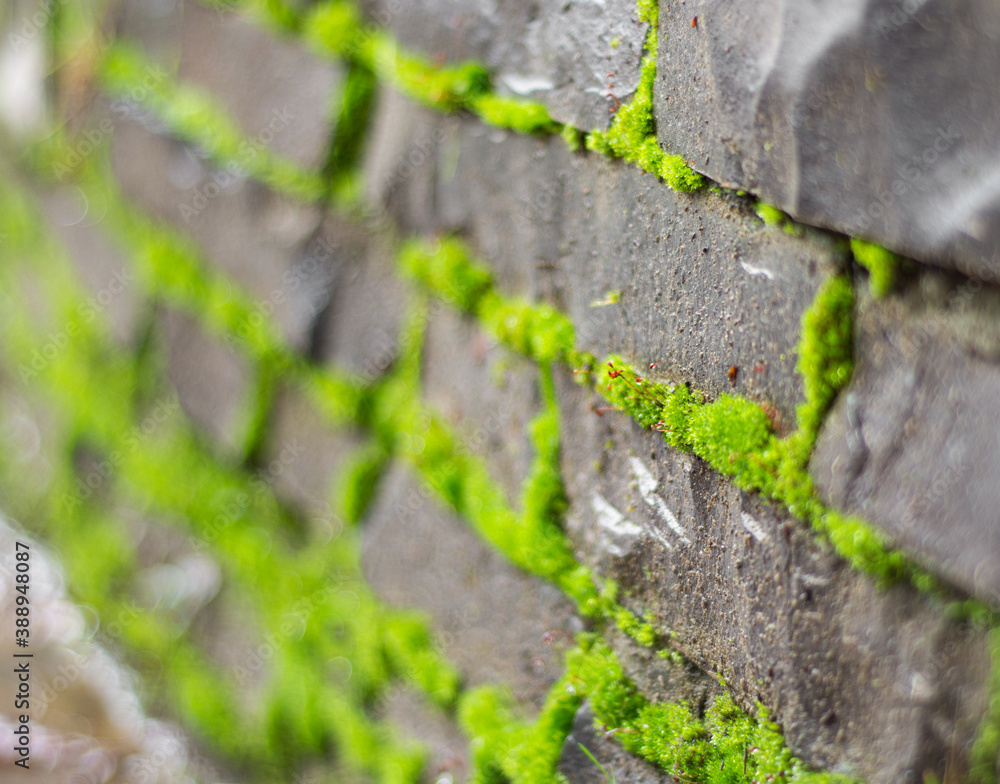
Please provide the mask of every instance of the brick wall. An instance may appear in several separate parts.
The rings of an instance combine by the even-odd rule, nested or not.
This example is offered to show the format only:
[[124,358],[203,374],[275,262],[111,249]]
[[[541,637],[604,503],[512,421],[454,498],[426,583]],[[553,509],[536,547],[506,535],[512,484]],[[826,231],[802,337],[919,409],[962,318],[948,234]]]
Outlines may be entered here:
[[[12,5],[6,20],[11,63],[47,56],[47,116],[9,125],[2,222],[4,507],[62,560],[71,596],[120,628],[102,641],[142,682],[146,712],[173,723],[186,740],[186,770],[153,765],[162,780],[460,782],[995,781],[1000,763],[998,449],[993,426],[1000,400],[995,89],[997,12],[986,3],[923,6],[847,3],[836,9],[708,3],[602,2],[217,2],[125,0]],[[120,761],[95,781],[142,781],[128,750],[54,708],[36,721],[59,732],[88,734]]]

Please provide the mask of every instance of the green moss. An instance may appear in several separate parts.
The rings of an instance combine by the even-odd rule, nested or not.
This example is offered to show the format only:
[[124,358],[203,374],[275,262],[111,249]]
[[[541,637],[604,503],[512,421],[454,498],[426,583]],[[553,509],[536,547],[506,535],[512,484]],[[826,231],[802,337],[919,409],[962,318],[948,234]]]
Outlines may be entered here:
[[[232,174],[247,173],[276,190],[304,200],[317,200],[326,190],[318,175],[301,170],[296,164],[275,154],[263,143],[248,136],[220,109],[218,101],[211,96],[194,88],[173,83],[162,68],[149,60],[136,48],[116,43],[105,52],[101,67],[102,87],[113,96],[131,99],[140,94],[143,108],[155,114],[175,135],[195,145],[218,165]],[[192,205],[182,205],[181,217],[187,220],[198,212]],[[287,124],[293,120],[276,117],[275,122]],[[136,85],[142,85],[144,89],[136,90]]]
[[490,125],[510,129],[523,134],[550,134],[560,131],[561,126],[553,120],[543,105],[496,94],[483,94],[470,100],[469,108],[479,116],[482,121]]
[[770,422],[760,406],[746,399],[724,395],[711,403],[692,410],[690,421],[690,437],[693,451],[705,459],[723,473],[733,475],[745,471],[750,455],[761,450],[769,441],[772,435]]
[[422,285],[438,296],[467,312],[475,312],[484,296],[493,289],[492,273],[486,267],[473,261],[465,246],[454,238],[445,238],[436,243],[428,243],[421,241],[411,241],[403,245],[398,255],[399,265],[404,276]]
[[389,454],[380,444],[374,444],[360,450],[352,456],[348,464],[338,475],[338,488],[335,494],[341,514],[346,522],[353,524],[359,523],[369,506],[388,462]]
[[895,254],[882,247],[856,238],[851,238],[850,244],[855,260],[869,272],[869,288],[873,296],[878,299],[886,297],[896,286],[901,265],[901,259]]
[[530,356],[542,363],[565,360],[573,350],[575,339],[575,330],[570,320],[563,314],[546,304],[535,304],[519,300],[504,300],[492,292],[479,302],[475,312],[487,330],[502,342],[520,353]]
[[754,207],[756,213],[767,226],[781,226],[788,220],[788,216],[778,208],[759,200]]
[[346,80],[342,92],[338,109],[333,139],[324,169],[324,176],[330,183],[330,188],[335,198],[341,202],[351,202],[357,190],[358,169],[365,142],[369,136],[369,123],[377,84],[374,73],[365,65],[352,62],[348,68]]
[[632,163],[664,180],[671,188],[683,192],[692,192],[704,186],[706,181],[704,177],[690,168],[680,156],[670,154],[663,151],[656,138],[653,110],[653,90],[656,73],[657,33],[657,6],[655,0],[642,0],[639,5],[640,17],[651,25],[645,44],[648,52],[642,64],[639,84],[631,101],[618,110],[610,128],[606,131],[593,130],[586,138],[587,149]]
[[585,145],[585,135],[581,130],[569,125],[564,125],[561,132],[561,136],[570,152],[576,153],[582,151]]
[[339,0],[318,5],[308,13],[304,26],[308,39],[321,53],[331,53],[372,70],[380,80],[390,83],[410,98],[432,108],[445,111],[467,110],[476,114],[486,123],[514,130],[520,133],[543,134],[559,132],[561,125],[552,120],[544,106],[518,98],[493,93],[489,73],[481,64],[469,62],[441,67],[411,53],[405,52],[387,32],[364,23],[353,4]]
[[793,755],[785,745],[779,728],[768,720],[767,712],[760,707],[757,720],[743,712],[726,693],[717,697],[700,719],[686,703],[650,703],[625,675],[615,655],[605,643],[585,635],[580,646],[568,655],[569,679],[576,692],[589,698],[599,730],[612,732],[625,748],[644,757],[680,780],[700,784],[740,784],[758,781],[810,784],[848,783],[852,778],[811,771]]
[[980,725],[975,743],[970,756],[971,762],[968,780],[971,784],[996,784],[998,777],[998,759],[1000,759],[1000,626],[997,626],[997,618],[992,617],[989,641],[991,661],[990,678],[986,712]]
[[823,419],[837,394],[849,381],[853,365],[853,322],[854,290],[848,275],[840,275],[826,281],[820,288],[813,303],[803,314],[797,369],[803,380],[805,402],[798,410],[799,427],[810,452]]

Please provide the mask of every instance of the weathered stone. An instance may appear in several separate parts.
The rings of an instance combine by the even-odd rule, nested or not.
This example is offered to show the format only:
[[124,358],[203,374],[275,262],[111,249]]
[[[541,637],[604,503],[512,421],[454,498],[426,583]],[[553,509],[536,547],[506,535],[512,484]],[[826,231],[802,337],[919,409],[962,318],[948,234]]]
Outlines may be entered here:
[[82,306],[79,315],[89,322],[96,319],[109,326],[114,337],[124,346],[132,346],[139,328],[144,302],[132,263],[103,232],[96,217],[88,215],[91,207],[78,189],[58,188],[43,194],[42,203],[49,224],[65,247],[69,258],[90,295]]
[[508,685],[519,703],[540,707],[551,685],[561,675],[562,659],[557,646],[545,644],[546,632],[560,630],[571,634],[580,627],[569,602],[557,588],[518,570],[451,513],[444,510],[430,494],[401,467],[395,467],[384,480],[383,489],[365,524],[362,561],[366,578],[383,600],[393,605],[420,609],[430,615],[432,627],[448,658],[460,669],[468,686],[498,682]]
[[248,406],[251,398],[254,380],[252,371],[246,359],[220,340],[207,334],[195,320],[177,311],[164,310],[163,327],[169,377],[175,388],[181,407],[199,428],[203,429],[223,452],[233,455],[240,455],[245,446]]
[[[585,701],[576,714],[571,732],[566,740],[556,769],[572,784],[606,784],[610,781],[634,784],[664,784],[675,781],[674,777],[638,757],[627,752],[622,746],[595,728],[595,718],[589,702]],[[587,750],[597,762],[591,759],[582,749]]]
[[265,147],[309,169],[320,168],[324,162],[332,131],[331,100],[344,80],[341,67],[312,53],[303,45],[277,36],[242,15],[224,12],[187,0],[182,10],[181,56],[178,68],[178,80],[203,88],[219,99],[222,106],[241,128],[246,138],[246,145],[241,152],[249,162]]
[[511,504],[519,509],[523,485],[529,476],[534,450],[528,438],[528,427],[539,406],[539,372],[533,364],[497,345],[469,318],[460,316],[441,302],[436,302],[428,323],[424,356],[423,397],[431,411],[442,414],[455,431],[460,443],[488,463],[492,478],[504,486]]
[[339,470],[362,441],[357,434],[332,427],[322,416],[299,388],[285,385],[278,393],[261,458],[263,473],[262,479],[272,485],[278,495],[314,515],[329,511],[331,494]]
[[[802,312],[810,305],[820,284],[842,266],[845,252],[837,240],[813,230],[795,236],[762,224],[744,199],[707,192],[689,195],[672,192],[650,174],[592,155],[574,155],[557,139],[536,139],[486,127],[472,120],[458,124],[448,119],[439,124],[441,140],[406,179],[396,179],[386,195],[389,210],[419,232],[459,232],[494,271],[504,293],[548,299],[566,310],[576,326],[579,346],[597,354],[621,352],[638,366],[661,363],[655,373],[686,381],[711,395],[734,391],[775,404],[786,428],[794,424],[794,407],[802,399],[801,382],[794,370]],[[398,103],[380,119],[397,127],[416,127],[433,139],[432,115]],[[377,161],[381,152],[376,142],[369,154]],[[423,207],[416,213],[408,207],[419,200]],[[737,369],[734,384],[727,376],[734,365]],[[387,145],[391,155],[398,155],[398,145]]]
[[[316,246],[315,234],[320,222],[319,209],[272,191],[261,184],[212,169],[180,142],[157,135],[124,119],[115,126],[112,153],[115,172],[126,195],[159,219],[167,221],[194,238],[210,261],[216,264],[249,292],[256,310],[248,318],[256,322],[268,317],[280,327],[291,345],[302,350],[307,346],[315,317],[326,304],[333,264],[330,252]],[[236,327],[237,337],[250,333],[253,323]]]
[[861,515],[878,526],[931,569],[995,606],[1000,605],[1000,530],[998,526],[1000,445],[996,437],[996,423],[1000,414],[1000,290],[973,280],[963,280],[930,270],[913,279],[900,293],[880,302],[872,299],[860,280],[855,335],[855,372],[848,389],[839,398],[823,429],[810,467],[818,488],[833,506]]
[[657,134],[661,143],[719,182],[753,191],[803,221],[865,237],[922,260],[974,274],[1000,271],[1000,190],[997,183],[1000,130],[1000,98],[995,88],[995,75],[1000,69],[1000,8],[987,0],[901,3],[889,0],[810,4],[772,0],[756,4],[686,0],[660,6],[661,39],[655,97]]
[[428,704],[426,700],[409,689],[394,687],[378,699],[375,712],[378,718],[386,720],[400,731],[405,738],[418,740],[424,744],[428,752],[428,760],[423,773],[423,780],[429,782],[463,784],[468,780],[469,766],[468,744],[457,725],[438,708]]
[[391,369],[400,352],[401,329],[410,304],[410,293],[395,273],[395,250],[389,238],[374,232],[368,235],[361,226],[337,218],[331,213],[324,222],[319,238],[330,250],[334,270],[328,307],[317,324],[312,353],[320,360],[351,371],[370,382]]
[[374,22],[384,26],[407,48],[435,61],[459,62],[471,59],[484,63],[496,76],[496,87],[502,92],[526,97],[544,104],[555,119],[579,128],[606,128],[616,108],[628,99],[637,87],[647,25],[639,21],[634,0],[548,0],[544,2],[471,0],[364,0],[363,5]]
[[752,713],[758,700],[771,709],[793,751],[813,766],[851,772],[869,782],[900,782],[933,770],[941,777],[945,764],[962,766],[986,704],[984,695],[989,663],[984,631],[950,619],[943,604],[904,585],[880,590],[873,579],[851,570],[801,522],[743,492],[697,458],[669,449],[660,435],[642,430],[620,414],[593,415],[591,395],[564,375],[559,385],[563,411],[563,468],[571,503],[566,526],[584,559],[621,583],[634,610],[652,613],[659,628],[673,633],[671,645],[707,672],[723,676],[738,701]]

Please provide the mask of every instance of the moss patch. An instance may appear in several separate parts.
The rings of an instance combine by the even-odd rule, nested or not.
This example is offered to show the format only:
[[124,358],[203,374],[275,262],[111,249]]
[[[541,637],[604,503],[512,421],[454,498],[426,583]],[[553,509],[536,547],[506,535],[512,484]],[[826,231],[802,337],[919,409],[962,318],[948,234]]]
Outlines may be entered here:
[[618,110],[610,128],[606,131],[593,130],[586,137],[587,149],[632,163],[664,180],[674,190],[690,193],[706,185],[706,179],[688,166],[680,156],[667,153],[660,146],[655,134],[655,124],[653,112],[653,90],[656,74],[658,6],[655,0],[639,0],[640,19],[650,25],[646,41],[647,53],[642,62],[639,84],[631,101]]
[[901,266],[901,259],[895,254],[880,246],[859,239],[853,238],[850,243],[855,260],[869,272],[869,288],[872,295],[877,299],[885,298],[896,286]]

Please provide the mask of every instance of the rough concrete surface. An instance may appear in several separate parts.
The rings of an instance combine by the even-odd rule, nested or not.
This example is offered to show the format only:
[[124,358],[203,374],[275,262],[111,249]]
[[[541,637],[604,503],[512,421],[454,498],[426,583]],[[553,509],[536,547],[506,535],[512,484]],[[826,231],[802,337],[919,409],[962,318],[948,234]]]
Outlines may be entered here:
[[403,466],[396,466],[383,482],[383,490],[363,526],[363,565],[366,578],[383,600],[394,605],[419,609],[428,614],[435,633],[449,659],[457,665],[468,687],[498,681],[510,687],[519,704],[540,708],[551,685],[561,675],[562,657],[557,646],[549,645],[544,639],[547,632],[558,630],[571,634],[580,627],[569,602],[558,589],[516,569],[465,524],[441,506]]
[[647,26],[638,19],[634,0],[433,0],[363,0],[371,21],[389,29],[404,46],[437,62],[460,62],[471,59],[484,63],[494,74],[497,91],[525,97],[543,103],[556,120],[584,129],[606,128],[620,104],[627,102],[637,86]]
[[913,2],[855,0],[804,4],[795,0],[772,0],[750,4],[730,1],[684,0],[660,4],[661,41],[655,94],[657,136],[662,144],[720,183],[753,191],[805,222],[868,238],[924,261],[972,274],[1000,273],[1000,98],[994,84],[1000,65],[1000,7],[989,0]]
[[[801,401],[801,383],[795,371],[801,314],[811,303],[819,285],[843,266],[845,251],[837,240],[809,230],[796,237],[762,223],[745,200],[707,192],[691,195],[674,193],[652,176],[619,162],[571,154],[559,139],[532,139],[467,121],[442,120],[387,93],[369,152],[372,161],[399,154],[386,128],[417,128],[425,138],[439,138],[408,172],[379,191],[391,214],[418,232],[460,233],[490,266],[505,293],[547,299],[567,311],[576,326],[579,346],[595,353],[619,352],[641,368],[660,361],[654,375],[690,382],[712,396],[733,391],[775,404],[785,427],[794,425],[794,406]],[[727,377],[736,365],[735,384]]]
[[746,709],[753,711],[758,700],[770,707],[794,752],[813,765],[853,773],[872,783],[907,781],[927,770],[941,772],[942,760],[964,760],[985,706],[983,690],[989,666],[984,633],[949,619],[944,606],[908,588],[878,589],[873,580],[848,568],[799,521],[736,488],[697,458],[670,450],[659,435],[642,430],[620,415],[594,416],[590,395],[564,375],[559,387],[563,411],[563,470],[571,502],[566,527],[584,559],[624,585],[634,610],[652,612],[660,629],[675,633],[676,649],[709,673],[722,676]]
[[926,270],[908,283],[904,290],[883,301],[872,300],[860,279],[855,338],[855,371],[850,384],[828,417],[810,466],[820,492],[835,506],[863,516],[889,533],[904,549],[955,584],[995,606],[1000,604],[1000,484],[997,472],[1000,450],[996,427],[1000,409],[1000,289]]

